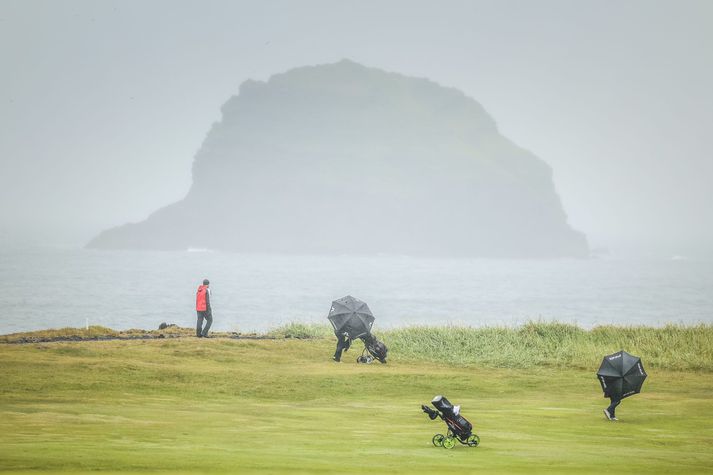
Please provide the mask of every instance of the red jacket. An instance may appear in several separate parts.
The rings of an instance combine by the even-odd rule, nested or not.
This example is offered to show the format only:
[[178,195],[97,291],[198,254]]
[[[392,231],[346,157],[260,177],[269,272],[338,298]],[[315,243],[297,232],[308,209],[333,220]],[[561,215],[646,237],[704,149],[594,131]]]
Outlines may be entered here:
[[196,311],[206,311],[208,307],[208,285],[200,285],[197,290],[196,297]]

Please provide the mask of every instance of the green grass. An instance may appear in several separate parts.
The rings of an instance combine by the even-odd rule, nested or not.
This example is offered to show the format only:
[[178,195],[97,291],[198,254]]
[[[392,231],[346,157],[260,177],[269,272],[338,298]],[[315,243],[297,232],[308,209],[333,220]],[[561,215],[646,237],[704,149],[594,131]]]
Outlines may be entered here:
[[[618,410],[620,423],[605,422],[601,411],[606,404],[594,375],[597,365],[583,368],[583,363],[600,359],[575,351],[575,366],[557,359],[569,352],[538,342],[537,332],[526,327],[515,330],[523,339],[516,351],[541,356],[535,363],[520,361],[513,366],[480,348],[488,338],[472,343],[468,339],[484,330],[443,330],[429,340],[425,329],[396,330],[379,334],[391,346],[390,364],[357,365],[354,361],[362,346],[357,342],[339,365],[328,360],[335,347],[331,339],[230,340],[193,338],[0,345],[0,470],[56,472],[281,473],[538,473],[710,473],[713,457],[713,376],[690,363],[686,370],[668,369],[681,363],[663,348],[649,356],[648,336],[640,341],[634,328],[628,350],[662,364],[647,364],[650,375],[641,394],[624,401]],[[462,413],[472,421],[483,442],[480,448],[457,447],[449,451],[431,446],[430,438],[446,426],[420,413],[420,405],[441,392],[462,407]],[[563,326],[555,341],[584,338],[599,353],[619,350],[619,342],[604,345],[607,329],[581,333]],[[449,359],[427,355],[432,351],[440,355],[453,343],[465,343],[471,349]],[[513,351],[505,335],[487,346]],[[425,354],[415,350],[425,341]],[[685,329],[666,330],[676,336]]]
[[268,332],[266,335],[279,338],[296,338],[300,339],[321,338],[333,338],[334,333],[332,327],[326,324],[310,323],[292,322],[274,329]]
[[[392,352],[407,360],[440,362],[445,364],[516,368],[529,368],[542,366],[585,369],[599,366],[602,356],[622,349],[644,358],[645,367],[654,369],[699,370],[713,372],[713,326],[704,324],[692,326],[669,325],[661,327],[629,326],[599,326],[587,331],[573,324],[532,322],[519,327],[407,327],[384,331],[376,330],[376,335],[384,341]],[[333,338],[331,327],[327,325],[291,323],[269,332],[271,336],[299,338]]]
[[[388,345],[390,349],[404,359],[414,361],[428,361],[447,364],[512,368],[551,367],[587,369],[598,365],[602,355],[622,349],[644,357],[646,367],[657,369],[713,371],[713,325],[702,324],[693,326],[669,325],[661,327],[629,326],[599,326],[587,331],[572,324],[531,322],[519,327],[408,327],[376,332]],[[135,329],[120,331],[93,325],[87,329],[68,328],[0,335],[0,343],[34,343],[57,340],[157,338],[193,337],[195,329],[190,328],[172,327],[162,330],[147,330]],[[239,336],[244,338],[333,339],[332,328],[326,324],[292,322],[274,329],[262,335],[252,334]],[[239,335],[227,332],[212,332],[213,336],[234,337]]]
[[648,327],[601,326],[588,330],[569,324],[532,322],[520,327],[489,327],[479,328],[457,327],[410,327],[383,332],[383,338],[391,349],[406,358],[427,361],[439,361],[451,364],[468,364],[517,368],[528,368],[542,366],[585,369],[598,368],[602,356],[622,349],[644,358],[644,367],[653,369],[698,370],[713,372],[713,325]]

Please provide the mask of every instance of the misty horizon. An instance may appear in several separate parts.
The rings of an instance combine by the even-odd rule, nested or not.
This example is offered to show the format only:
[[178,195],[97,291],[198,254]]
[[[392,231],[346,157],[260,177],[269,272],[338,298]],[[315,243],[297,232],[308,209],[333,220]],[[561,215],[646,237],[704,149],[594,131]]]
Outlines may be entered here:
[[[299,7],[280,2],[258,5],[225,3],[201,9],[190,5],[66,2],[62,4],[3,1],[1,13],[0,47],[8,73],[0,78],[0,154],[5,172],[0,180],[1,220],[0,241],[7,247],[49,246],[82,247],[102,229],[145,219],[151,212],[184,197],[191,185],[191,165],[221,106],[248,79],[261,80],[298,66],[332,63],[345,57],[368,66],[429,79],[475,99],[494,117],[501,132],[517,145],[536,154],[553,168],[555,186],[570,224],[587,235],[591,249],[607,249],[614,255],[712,257],[713,222],[710,215],[713,140],[708,132],[713,124],[713,63],[711,59],[713,6],[705,2],[666,3],[632,2],[619,6],[617,17],[612,17],[610,4],[553,2],[500,4],[448,2],[444,7],[400,2],[342,8],[323,2],[306,2]],[[367,26],[371,33],[369,41],[356,34]],[[159,35],[155,20],[165,17]]]

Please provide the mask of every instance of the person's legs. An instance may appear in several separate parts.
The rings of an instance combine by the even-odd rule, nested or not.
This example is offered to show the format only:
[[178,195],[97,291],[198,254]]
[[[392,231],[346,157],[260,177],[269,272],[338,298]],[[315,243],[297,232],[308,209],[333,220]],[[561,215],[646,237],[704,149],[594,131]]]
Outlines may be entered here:
[[197,311],[197,319],[196,334],[197,338],[202,336],[202,328],[204,317],[204,312],[200,311]]
[[606,411],[607,411],[609,416],[612,420],[616,419],[615,412],[616,407],[620,404],[621,400],[613,397],[609,397],[611,402],[609,406]]
[[202,336],[207,338],[208,332],[212,324],[213,319],[212,318],[212,313],[208,312],[207,312],[205,316],[206,324],[204,328],[203,327]]
[[340,361],[343,349],[342,339],[338,339],[336,349],[333,359],[338,362]]
[[347,349],[349,345],[348,343],[348,339],[347,339],[343,337],[338,337],[336,349],[333,359],[338,362],[340,361],[343,350]]

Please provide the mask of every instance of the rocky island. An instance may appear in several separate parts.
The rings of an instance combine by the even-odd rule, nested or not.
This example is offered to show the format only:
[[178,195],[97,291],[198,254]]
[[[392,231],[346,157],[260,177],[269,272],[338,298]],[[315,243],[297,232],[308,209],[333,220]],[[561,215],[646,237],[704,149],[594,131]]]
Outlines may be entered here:
[[192,186],[184,199],[154,212],[146,220],[103,231],[86,246],[99,249],[185,250],[190,247],[238,251],[316,254],[391,254],[486,257],[586,257],[589,251],[584,235],[570,227],[553,183],[551,169],[545,162],[501,135],[492,117],[475,101],[456,89],[444,87],[427,79],[408,77],[343,60],[338,63],[298,68],[273,76],[266,82],[247,80],[222,108],[222,119],[213,125],[194,159]]

